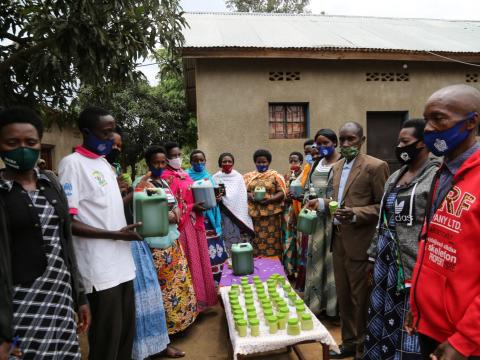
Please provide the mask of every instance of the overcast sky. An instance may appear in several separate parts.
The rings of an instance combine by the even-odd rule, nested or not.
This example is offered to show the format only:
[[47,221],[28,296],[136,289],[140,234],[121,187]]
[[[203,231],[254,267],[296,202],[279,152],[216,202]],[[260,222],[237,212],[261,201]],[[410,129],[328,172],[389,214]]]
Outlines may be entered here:
[[[480,0],[311,0],[308,8],[312,13],[317,14],[324,12],[328,15],[349,15],[368,16],[391,17],[426,18],[443,19],[472,20],[480,20]],[[188,12],[195,11],[227,11],[224,0],[181,0],[181,4],[184,10]],[[156,83],[155,76],[158,71],[157,66],[149,66],[141,68],[151,83]]]

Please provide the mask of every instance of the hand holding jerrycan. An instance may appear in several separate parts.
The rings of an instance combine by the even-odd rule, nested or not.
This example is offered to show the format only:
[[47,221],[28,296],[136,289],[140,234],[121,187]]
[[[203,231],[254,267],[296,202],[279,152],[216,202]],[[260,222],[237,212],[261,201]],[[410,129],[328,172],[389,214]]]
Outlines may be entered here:
[[143,224],[137,228],[137,232],[144,237],[155,237],[166,236],[169,231],[169,223],[168,214],[169,210],[167,197],[164,190],[160,188],[155,188],[151,189],[135,189],[133,200],[134,202],[134,220],[136,223],[140,222]]
[[257,201],[261,201],[265,198],[266,192],[266,191],[265,187],[259,186],[257,186],[254,190],[254,200]]
[[297,230],[305,234],[310,235],[314,233],[316,227],[317,217],[316,211],[305,208],[300,211],[300,212],[297,223]]

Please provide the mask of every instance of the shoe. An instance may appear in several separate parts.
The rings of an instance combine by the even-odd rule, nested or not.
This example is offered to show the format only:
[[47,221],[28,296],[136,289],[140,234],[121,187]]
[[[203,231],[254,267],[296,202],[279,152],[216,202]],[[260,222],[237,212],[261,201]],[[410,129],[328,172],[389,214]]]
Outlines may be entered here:
[[354,346],[349,347],[345,347],[342,345],[339,346],[340,352],[341,353],[337,353],[333,351],[328,352],[331,359],[341,359],[349,357],[353,357],[356,355],[356,351]]

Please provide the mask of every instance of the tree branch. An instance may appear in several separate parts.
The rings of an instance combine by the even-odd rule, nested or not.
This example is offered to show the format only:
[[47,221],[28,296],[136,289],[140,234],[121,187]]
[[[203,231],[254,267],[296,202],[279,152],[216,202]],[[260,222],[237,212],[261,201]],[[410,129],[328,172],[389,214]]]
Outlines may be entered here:
[[10,40],[14,42],[22,45],[27,43],[30,38],[21,38],[15,35],[5,32],[0,35],[0,38],[5,38]]
[[47,47],[56,40],[54,36],[54,38],[50,38],[42,41],[28,48],[24,48],[14,53],[4,61],[0,63],[0,74],[6,72],[15,62],[19,61],[22,57],[26,57],[31,54],[39,50]]

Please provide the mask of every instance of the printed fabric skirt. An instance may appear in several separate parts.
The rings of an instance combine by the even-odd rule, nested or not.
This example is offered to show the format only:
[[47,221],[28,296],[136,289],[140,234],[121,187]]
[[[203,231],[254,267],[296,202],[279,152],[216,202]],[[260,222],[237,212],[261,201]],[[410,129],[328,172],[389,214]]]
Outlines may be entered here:
[[231,249],[233,244],[251,242],[251,236],[247,233],[242,231],[242,230],[230,217],[230,215],[225,212],[222,212],[222,234],[226,251],[229,258],[231,255]]
[[194,322],[197,316],[197,302],[187,261],[182,248],[177,239],[169,248],[163,249],[152,249],[152,253],[159,283],[161,288],[168,332],[171,335],[175,334],[184,330]]
[[[373,273],[373,288],[370,299],[370,305],[368,309],[368,317],[365,344],[364,359],[373,360],[421,360],[419,341],[417,333],[411,336],[405,331],[403,326],[406,314],[409,310],[410,288],[398,289],[398,269],[397,260],[398,250],[393,219],[388,229],[384,225],[380,225],[377,246],[378,250]],[[392,192],[386,198],[384,205],[391,215],[395,213],[396,193]]]
[[203,311],[207,308],[216,305],[218,301],[216,288],[214,282],[208,249],[208,245],[206,237],[205,230],[195,228],[191,221],[186,221],[183,228],[180,232],[179,240],[187,259],[197,300],[197,309],[199,312]]
[[283,214],[281,213],[271,215],[252,218],[255,232],[255,237],[253,240],[254,257],[269,257],[276,256],[281,259],[283,251],[283,239],[282,222]]
[[136,271],[136,276],[134,280],[135,308],[136,313],[135,320],[135,334],[132,352],[132,359],[137,360],[142,360],[147,358],[151,355],[157,354],[165,350],[170,341],[169,338],[166,324],[165,311],[163,304],[162,295],[156,271],[149,246],[145,241],[131,241],[132,255],[135,263]]
[[219,284],[221,279],[222,274],[223,266],[228,257],[222,235],[218,235],[209,222],[207,217],[205,217],[206,236],[208,245],[208,249],[214,282],[217,288]]

